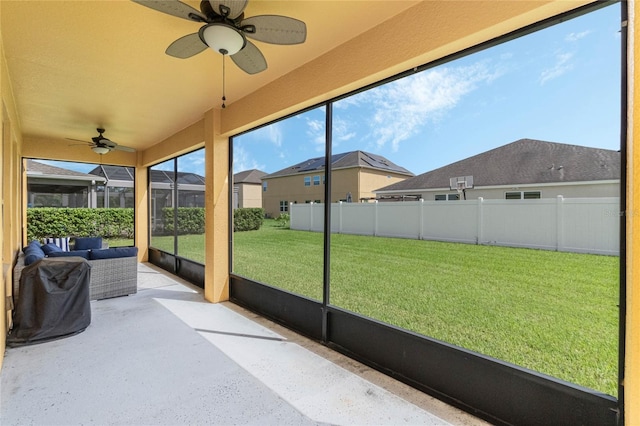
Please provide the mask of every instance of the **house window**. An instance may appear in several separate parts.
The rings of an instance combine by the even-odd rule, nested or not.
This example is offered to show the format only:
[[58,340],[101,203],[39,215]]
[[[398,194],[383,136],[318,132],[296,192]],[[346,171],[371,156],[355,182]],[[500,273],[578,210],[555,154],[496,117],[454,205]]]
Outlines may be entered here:
[[315,200],[314,203],[320,203],[323,201],[319,200]]
[[523,194],[523,198],[526,199],[539,199],[541,198],[541,194],[540,191],[525,191]]
[[267,183],[266,181],[262,183],[262,187],[264,193],[265,192],[267,191]]
[[541,195],[540,191],[512,191],[510,192],[506,192],[505,197],[505,199],[509,200],[512,199],[540,199]]
[[456,193],[452,193],[450,194],[436,194],[435,197],[435,201],[448,201],[459,200],[460,198],[460,194]]
[[320,177],[321,176],[317,175],[313,177],[313,185],[316,186],[320,185]]
[[311,184],[311,177],[309,176],[305,176],[304,179],[304,186],[310,186]]
[[282,212],[288,212],[288,208],[289,204],[288,201],[284,200],[286,201],[280,201],[280,206],[279,211]]

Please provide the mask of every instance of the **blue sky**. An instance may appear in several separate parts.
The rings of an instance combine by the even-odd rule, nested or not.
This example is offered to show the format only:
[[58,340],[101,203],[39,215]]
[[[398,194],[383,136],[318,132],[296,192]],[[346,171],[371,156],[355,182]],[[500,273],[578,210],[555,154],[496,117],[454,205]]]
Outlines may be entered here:
[[[597,11],[433,68],[339,101],[334,104],[332,153],[340,153],[359,149],[381,155],[417,175],[522,138],[526,138],[618,150],[620,133],[620,5],[616,4]],[[234,138],[234,173],[255,168],[271,173],[306,159],[324,155],[324,107],[306,112]],[[180,159],[179,169],[204,174],[203,154],[197,153]],[[89,171],[93,166],[68,166],[80,171]]]
[[[339,153],[358,149],[381,155],[417,174],[425,172],[522,138],[528,138],[609,149],[619,150],[620,92],[620,8],[618,4],[555,26],[353,96],[334,104],[332,152]],[[306,159],[324,155],[324,109],[317,109],[241,136],[234,141],[234,172],[255,168],[271,173]]]

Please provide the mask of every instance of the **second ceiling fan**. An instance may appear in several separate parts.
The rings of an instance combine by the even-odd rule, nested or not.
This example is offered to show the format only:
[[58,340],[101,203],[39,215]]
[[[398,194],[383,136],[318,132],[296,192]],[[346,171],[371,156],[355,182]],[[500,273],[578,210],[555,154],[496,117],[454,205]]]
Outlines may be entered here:
[[261,15],[245,18],[243,14],[249,0],[203,0],[200,4],[200,11],[178,0],[132,0],[135,2],[164,13],[204,24],[197,32],[182,37],[170,44],[165,53],[174,57],[184,59],[194,56],[209,47],[223,55],[229,55],[237,66],[248,74],[255,74],[265,70],[267,66],[266,60],[258,47],[246,38],[278,45],[290,45],[303,43],[306,39],[306,23],[290,17],[278,15]]

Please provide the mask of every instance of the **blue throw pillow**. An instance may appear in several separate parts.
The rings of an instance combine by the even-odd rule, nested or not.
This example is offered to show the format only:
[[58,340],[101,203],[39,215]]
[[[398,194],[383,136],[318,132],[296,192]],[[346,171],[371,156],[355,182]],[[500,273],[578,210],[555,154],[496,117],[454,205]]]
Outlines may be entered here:
[[90,250],[73,250],[75,251],[71,251],[65,252],[66,251],[53,252],[49,254],[49,257],[70,257],[74,256],[81,257],[88,260],[90,254]]
[[31,264],[45,257],[45,253],[40,247],[39,245],[30,245],[25,249],[24,254],[25,255],[24,262],[26,266]]
[[23,253],[31,246],[35,246],[40,247],[40,245],[39,241],[35,240],[34,240],[29,243],[28,244],[28,245],[23,248]]
[[102,237],[79,237],[75,239],[75,243],[74,250],[81,250],[98,249],[102,249]]
[[62,252],[62,249],[58,246],[52,243],[47,243],[49,244],[42,245],[41,248],[45,254],[45,255],[49,255],[53,252]]
[[115,248],[112,248],[96,250],[91,250],[89,260],[106,259],[118,258],[129,257],[133,257],[137,255],[138,249],[137,247],[119,247]]

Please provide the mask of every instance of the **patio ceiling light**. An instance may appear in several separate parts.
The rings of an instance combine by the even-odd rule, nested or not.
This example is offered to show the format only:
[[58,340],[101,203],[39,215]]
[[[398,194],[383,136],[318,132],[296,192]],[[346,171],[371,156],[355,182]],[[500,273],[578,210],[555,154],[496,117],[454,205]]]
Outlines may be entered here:
[[240,32],[230,25],[219,23],[214,23],[203,28],[202,33],[202,37],[207,45],[208,46],[215,51],[224,55],[233,55],[240,51],[246,44],[246,39]]
[[111,150],[109,148],[100,146],[95,146],[91,148],[95,153],[102,155],[107,153]]

